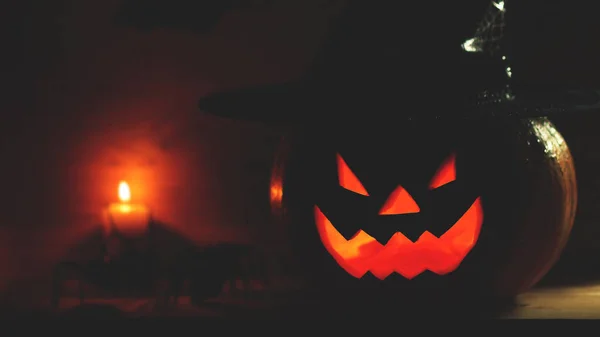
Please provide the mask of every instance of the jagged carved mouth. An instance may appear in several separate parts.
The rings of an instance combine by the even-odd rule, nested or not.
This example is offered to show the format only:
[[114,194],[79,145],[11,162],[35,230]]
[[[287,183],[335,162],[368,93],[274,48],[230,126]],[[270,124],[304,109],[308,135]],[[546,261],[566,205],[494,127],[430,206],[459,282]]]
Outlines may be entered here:
[[437,237],[426,230],[414,243],[403,234],[397,231],[384,245],[363,230],[359,230],[351,239],[347,239],[342,235],[322,212],[319,207],[315,205],[315,221],[322,242],[327,250],[342,268],[352,276],[360,278],[369,271],[379,279],[383,280],[393,273],[397,273],[408,279],[412,279],[427,270],[439,275],[444,275],[456,270],[466,256],[477,242],[483,221],[483,209],[479,196],[456,223],[442,235]]

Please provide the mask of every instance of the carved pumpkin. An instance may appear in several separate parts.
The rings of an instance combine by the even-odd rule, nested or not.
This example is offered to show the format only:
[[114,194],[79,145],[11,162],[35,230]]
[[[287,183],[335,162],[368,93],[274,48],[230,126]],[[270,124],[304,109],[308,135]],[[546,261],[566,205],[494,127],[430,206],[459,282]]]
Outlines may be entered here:
[[[377,278],[384,279],[394,271],[410,280],[426,270],[442,275],[454,271],[477,242],[483,219],[483,211],[480,199],[478,196],[469,207],[447,231],[438,237],[426,230],[414,242],[398,230],[387,240],[381,242],[361,229],[348,240],[342,235],[322,212],[319,206],[315,206],[315,222],[321,240],[324,246],[341,267],[354,277],[359,278],[369,271]],[[420,207],[405,188],[399,184],[389,196],[378,213],[385,216],[420,213]],[[339,186],[347,190],[365,196],[370,196],[359,180],[350,169],[342,157],[338,153],[337,162]],[[455,181],[455,156],[453,153],[442,165],[429,184],[429,189],[436,189]]]
[[296,266],[311,289],[323,290],[327,293],[360,289],[367,298],[383,288],[388,296],[391,285],[394,293],[439,295],[445,293],[479,296],[513,296],[535,284],[550,268],[564,247],[573,223],[576,204],[576,182],[573,162],[567,145],[552,123],[545,118],[501,121],[406,122],[402,125],[349,125],[320,129],[294,135],[283,142],[277,152],[271,177],[271,208],[278,222],[287,228]]

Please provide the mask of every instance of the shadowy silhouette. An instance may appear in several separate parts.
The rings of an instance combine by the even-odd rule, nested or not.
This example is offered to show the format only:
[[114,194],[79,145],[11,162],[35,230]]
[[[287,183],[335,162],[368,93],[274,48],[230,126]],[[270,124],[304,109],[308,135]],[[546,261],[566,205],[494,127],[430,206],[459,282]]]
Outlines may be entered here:
[[125,237],[116,232],[106,235],[99,229],[83,240],[56,266],[53,279],[52,308],[58,308],[64,282],[69,279],[78,281],[80,302],[83,303],[89,288],[98,296],[123,297],[156,297],[157,308],[163,308],[178,300],[184,290],[184,284],[189,283],[188,290],[192,304],[203,305],[205,300],[219,296],[227,282],[234,284],[239,277],[248,282],[251,275],[248,271],[253,265],[243,263],[247,255],[253,253],[255,249],[251,246],[228,243],[217,244],[208,246],[198,246],[190,240],[170,229],[168,225],[155,221],[150,224],[148,231],[145,235],[136,237]]

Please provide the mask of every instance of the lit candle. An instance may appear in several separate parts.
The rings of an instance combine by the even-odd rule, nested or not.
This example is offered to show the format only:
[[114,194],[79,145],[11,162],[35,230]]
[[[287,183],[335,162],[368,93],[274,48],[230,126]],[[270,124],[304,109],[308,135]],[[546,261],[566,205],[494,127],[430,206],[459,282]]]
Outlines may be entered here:
[[129,186],[126,181],[120,181],[118,188],[118,195],[120,202],[110,204],[105,213],[105,223],[107,226],[106,230],[109,232],[115,230],[124,235],[139,235],[144,233],[147,229],[151,219],[150,209],[144,205],[131,203],[131,192]]

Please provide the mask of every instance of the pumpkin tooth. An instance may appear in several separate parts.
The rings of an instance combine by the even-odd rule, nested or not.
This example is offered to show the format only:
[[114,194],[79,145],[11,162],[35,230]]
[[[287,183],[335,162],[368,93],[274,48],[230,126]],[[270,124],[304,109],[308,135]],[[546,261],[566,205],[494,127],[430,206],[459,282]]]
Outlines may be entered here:
[[411,243],[414,243],[414,241],[407,237],[407,236],[400,232],[396,232],[388,239],[385,245],[387,246],[391,241],[392,243],[392,239],[394,239],[393,242],[394,242],[397,240],[407,241]]
[[[358,229],[360,230],[358,230],[347,240],[350,241],[356,238],[362,231],[363,230]],[[369,233],[364,232],[367,234]]]

